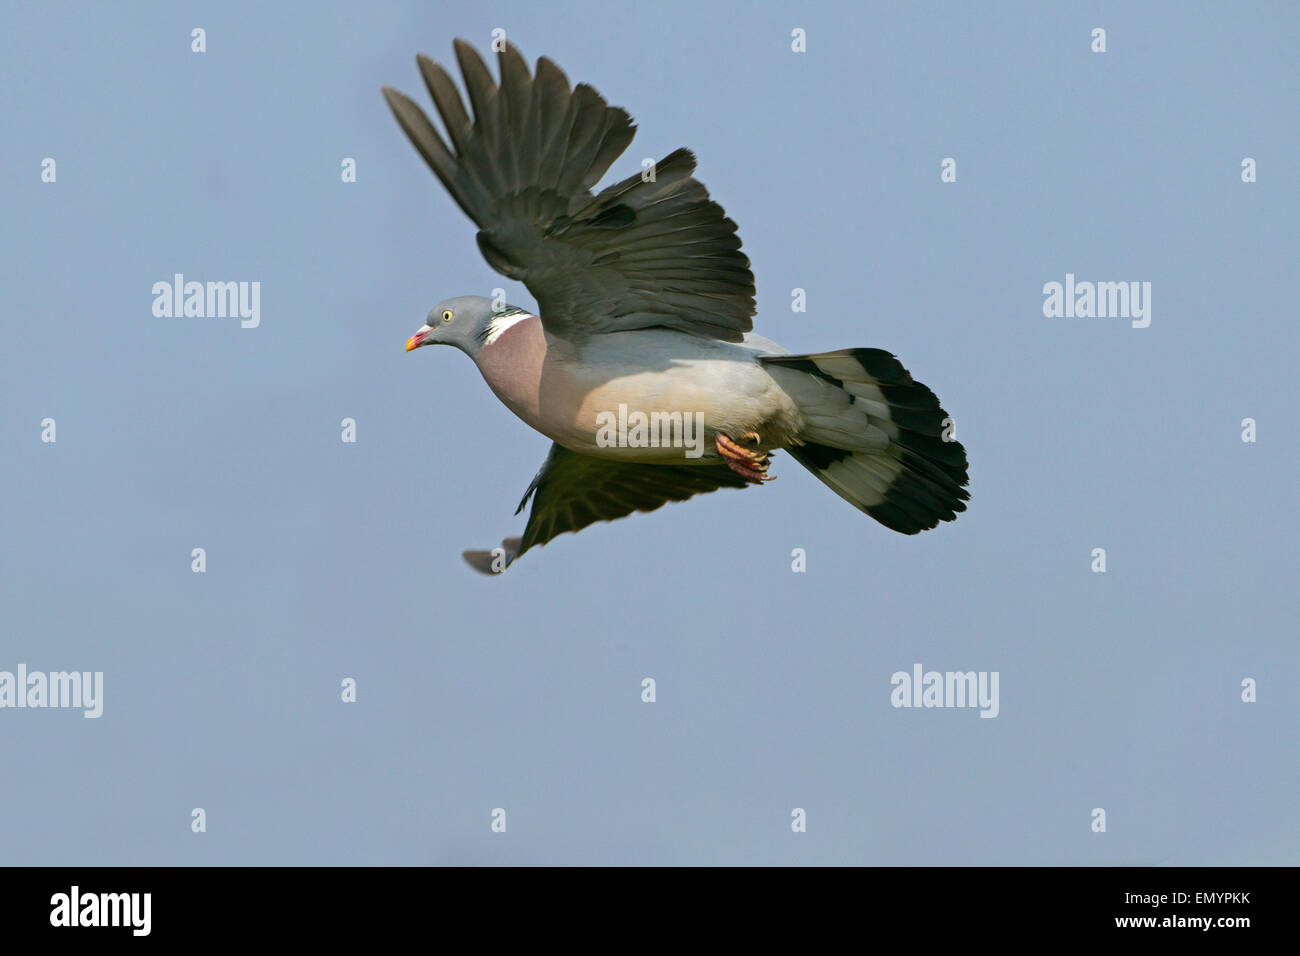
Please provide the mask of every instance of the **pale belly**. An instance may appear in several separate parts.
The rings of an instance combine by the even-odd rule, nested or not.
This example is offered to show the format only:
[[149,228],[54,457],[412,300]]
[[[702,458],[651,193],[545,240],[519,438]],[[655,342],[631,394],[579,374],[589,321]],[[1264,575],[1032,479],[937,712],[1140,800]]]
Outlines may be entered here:
[[[483,371],[494,391],[527,424],[570,450],[611,459],[685,464],[718,462],[715,438],[720,432],[737,439],[749,433],[759,434],[761,449],[783,447],[798,430],[798,409],[763,368],[753,360],[753,351],[737,345],[696,339],[661,330],[621,333],[594,341],[578,352],[552,339],[538,368],[525,369],[526,363],[512,363],[509,377]],[[511,343],[512,329],[485,352]],[[503,361],[511,357],[503,351],[483,359]],[[519,343],[539,330],[520,329]]]

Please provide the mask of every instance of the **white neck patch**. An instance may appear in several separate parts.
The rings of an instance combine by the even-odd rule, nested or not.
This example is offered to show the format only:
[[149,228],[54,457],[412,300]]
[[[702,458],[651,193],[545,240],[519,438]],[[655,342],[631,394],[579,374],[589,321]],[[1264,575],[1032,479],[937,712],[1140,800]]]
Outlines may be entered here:
[[535,317],[527,312],[501,316],[491,319],[488,325],[488,331],[484,341],[485,346],[493,344],[505,331],[522,321]]

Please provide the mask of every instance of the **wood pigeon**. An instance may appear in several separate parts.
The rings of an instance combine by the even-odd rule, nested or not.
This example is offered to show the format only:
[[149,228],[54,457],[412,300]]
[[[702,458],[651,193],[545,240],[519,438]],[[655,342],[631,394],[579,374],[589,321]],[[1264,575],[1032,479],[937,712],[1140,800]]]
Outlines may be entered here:
[[414,146],[477,229],[477,245],[492,268],[529,288],[540,314],[483,297],[461,296],[438,303],[405,348],[450,344],[469,355],[496,396],[522,420],[554,442],[515,514],[534,501],[522,538],[507,538],[497,550],[464,552],[469,565],[487,574],[502,571],[521,554],[563,533],[721,488],[742,488],[767,481],[771,451],[783,448],[841,497],[892,530],[910,535],[954,519],[968,498],[967,456],[937,398],[886,351],[868,347],[796,356],[751,332],[756,287],[734,223],[694,177],[695,156],[684,148],[593,195],[591,190],[628,146],[636,130],[628,113],[607,103],[589,84],[571,85],[559,66],[543,56],[532,75],[518,49],[507,43],[499,54],[500,84],[471,45],[460,39],[453,44],[473,113],[472,119],[446,69],[422,54],[416,62],[447,132],[445,140],[414,101],[386,86],[383,95]]

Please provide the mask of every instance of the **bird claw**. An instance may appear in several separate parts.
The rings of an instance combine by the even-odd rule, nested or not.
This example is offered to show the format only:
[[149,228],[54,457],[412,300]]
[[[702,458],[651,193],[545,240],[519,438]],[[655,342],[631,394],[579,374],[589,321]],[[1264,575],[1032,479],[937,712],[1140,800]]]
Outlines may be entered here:
[[[744,448],[726,435],[719,433],[715,440],[717,450],[729,468],[752,483],[761,484],[776,477],[766,474],[770,463],[769,453]],[[760,440],[760,436],[753,432],[746,432],[743,437],[751,439],[757,444]]]

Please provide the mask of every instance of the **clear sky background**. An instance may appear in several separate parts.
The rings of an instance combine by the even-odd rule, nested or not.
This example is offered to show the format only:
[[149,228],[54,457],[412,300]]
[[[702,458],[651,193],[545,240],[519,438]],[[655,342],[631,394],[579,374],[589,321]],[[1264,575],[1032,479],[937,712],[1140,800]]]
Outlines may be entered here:
[[[0,268],[5,336],[0,351],[0,669],[104,671],[104,713],[0,709],[0,864],[1300,864],[1297,794],[1297,314],[1300,8],[1293,4],[723,4],[667,0],[653,4],[8,4],[0,44]],[[759,288],[756,329],[794,351],[885,347],[939,394],[971,456],[971,508],[951,526],[905,538],[860,515],[782,453],[771,486],[712,495],[554,540],[496,580],[474,574],[459,555],[523,529],[511,512],[550,446],[497,403],[464,355],[438,348],[405,355],[402,345],[440,298],[504,287],[516,305],[535,302],[480,260],[471,226],[408,144],[379,94],[388,83],[430,108],[413,59],[421,50],[447,63],[457,35],[485,50],[500,26],[531,61],[544,54],[633,114],[641,131],[610,179],[685,145],[697,151],[700,178],[738,224]],[[1000,672],[1000,715],[890,707],[891,674],[923,667]],[[261,321],[153,317],[151,286],[180,272],[190,279],[261,281]],[[1043,317],[1043,283],[1078,279],[1152,282],[1152,322]],[[1108,53],[1089,52],[1092,28],[1106,28]],[[207,30],[207,53],[191,53],[191,28]],[[356,158],[358,182],[340,182],[342,158]],[[958,182],[940,183],[943,158],[956,158]],[[57,160],[57,183],[40,182],[42,158]],[[357,443],[341,442],[341,419],[357,420]],[[194,547],[207,549],[207,573],[191,573]],[[1240,181],[1246,156],[1258,161],[1258,183]],[[791,833],[793,808],[807,810],[807,833]],[[1258,702],[1242,703],[1242,679],[1258,681]],[[793,28],[807,30],[807,53],[790,51]],[[657,680],[657,702],[641,702],[642,678]],[[57,443],[39,440],[45,417],[57,420]],[[1095,547],[1107,549],[1107,573],[1090,571]],[[507,833],[490,832],[495,807],[507,810]],[[793,288],[807,290],[807,313],[790,310]],[[791,572],[792,549],[806,549],[807,573]],[[191,832],[192,809],[206,810],[207,832]]]

